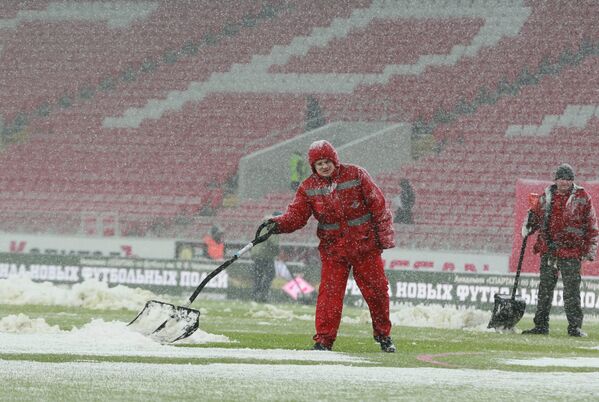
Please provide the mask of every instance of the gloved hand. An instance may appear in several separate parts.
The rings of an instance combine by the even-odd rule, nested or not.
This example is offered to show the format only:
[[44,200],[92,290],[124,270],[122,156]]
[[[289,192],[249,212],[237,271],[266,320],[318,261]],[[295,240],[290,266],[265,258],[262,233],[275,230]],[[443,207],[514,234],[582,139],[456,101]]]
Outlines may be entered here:
[[521,229],[521,233],[522,237],[525,237],[531,234],[536,230],[533,225],[533,214],[529,209],[528,214],[526,219],[523,223]]
[[593,253],[588,253],[581,259],[584,261],[594,261],[595,258],[595,254]]
[[272,219],[268,219],[263,222],[264,226],[265,224],[264,228],[265,228],[267,232],[272,232],[270,233],[274,234],[280,233],[279,230],[277,222]]
[[528,225],[527,221],[523,222],[521,229],[521,233],[522,237],[525,237],[531,234],[532,232],[532,227]]

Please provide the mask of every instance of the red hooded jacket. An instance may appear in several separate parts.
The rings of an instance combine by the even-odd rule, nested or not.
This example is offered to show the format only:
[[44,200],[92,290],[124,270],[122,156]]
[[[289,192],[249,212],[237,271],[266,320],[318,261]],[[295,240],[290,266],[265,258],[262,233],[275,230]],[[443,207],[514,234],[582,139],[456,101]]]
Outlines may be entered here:
[[[294,201],[287,207],[286,213],[274,219],[277,222],[279,233],[289,233],[304,227],[312,214],[318,221],[317,235],[320,240],[319,250],[334,256],[353,256],[365,253],[395,247],[394,232],[391,213],[387,207],[384,195],[372,180],[366,170],[358,166],[340,163],[337,152],[328,141],[315,141],[309,149],[308,158],[313,174],[302,182],[296,193]],[[327,159],[333,162],[336,168],[331,177],[321,177],[315,172],[314,163],[321,159]]]
[[[595,212],[589,195],[583,188],[574,184],[570,194],[560,195],[555,190],[555,185],[548,186],[543,194],[531,210],[533,212],[531,225],[534,230],[539,229],[539,233],[534,249],[535,253],[544,254],[548,252],[557,257],[564,258],[575,258],[580,259],[585,258],[594,259],[596,253],[599,234]],[[554,246],[550,251],[550,244]]]

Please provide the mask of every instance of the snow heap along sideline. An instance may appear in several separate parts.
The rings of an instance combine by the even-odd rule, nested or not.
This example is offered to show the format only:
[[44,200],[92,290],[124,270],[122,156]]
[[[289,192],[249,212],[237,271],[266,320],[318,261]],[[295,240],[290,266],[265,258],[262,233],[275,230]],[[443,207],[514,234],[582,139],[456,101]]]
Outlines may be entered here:
[[[158,297],[148,290],[123,286],[108,287],[106,282],[91,280],[69,286],[54,285],[48,282],[36,283],[27,278],[19,277],[13,277],[9,279],[0,280],[0,304],[26,305],[24,304],[78,307],[93,309],[127,309],[133,311],[139,311],[147,301]],[[485,330],[489,317],[489,312],[472,309],[465,309],[459,310],[447,307],[418,305],[414,306],[404,305],[392,312],[391,319],[395,325],[408,326],[481,330]],[[265,305],[259,315],[269,314],[274,318],[313,320],[313,316],[301,317],[294,317],[292,313],[281,306]],[[9,321],[5,317],[0,331],[17,332],[16,328],[24,325],[14,318]],[[358,319],[363,322],[369,320],[367,313]],[[345,323],[357,320],[348,317],[344,317]],[[160,298],[169,301],[173,297],[161,295]],[[252,304],[251,310],[255,309],[258,305]],[[12,328],[8,323],[13,322]]]

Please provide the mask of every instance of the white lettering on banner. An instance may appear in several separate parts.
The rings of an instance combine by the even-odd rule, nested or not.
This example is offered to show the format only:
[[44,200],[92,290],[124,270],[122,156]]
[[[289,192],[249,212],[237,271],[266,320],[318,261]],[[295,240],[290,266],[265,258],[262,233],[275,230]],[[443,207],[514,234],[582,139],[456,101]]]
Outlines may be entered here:
[[[494,285],[508,285],[514,282],[514,280],[512,276],[506,277],[501,277],[497,276],[499,277],[489,277],[486,283]],[[523,280],[522,278],[521,283],[524,282],[524,278]]]
[[407,297],[410,298],[416,298],[417,292],[417,283],[408,283],[407,292]]
[[563,294],[563,290],[556,290],[553,295],[552,304],[554,306],[563,306],[564,304]]
[[396,285],[396,298],[403,298],[407,297],[407,283],[405,282],[397,282]]
[[109,283],[124,284],[151,285],[166,286],[177,286],[177,271],[159,270],[150,270],[127,268],[93,267],[84,267],[81,271],[82,280],[93,279],[100,281],[105,281]]
[[413,282],[406,282],[398,281],[395,286],[396,290],[395,298],[400,299],[405,298],[427,300],[440,300],[449,301],[453,300],[452,292],[453,288],[453,285],[444,283],[433,284],[429,283]]
[[29,268],[22,264],[21,265],[2,263],[0,266],[0,278],[7,278],[17,276],[24,277],[28,277],[32,280],[67,282],[79,282],[79,266],[60,266],[50,265],[32,264]]
[[490,300],[489,295],[490,292],[496,293],[498,289],[497,288],[493,288],[486,286],[479,286],[481,287],[477,287],[480,294],[481,295],[480,300],[482,302],[487,302]]
[[[208,276],[209,272],[185,271],[181,271],[180,274],[179,286],[190,287],[196,287]],[[222,272],[206,284],[206,288],[211,288],[224,289],[228,288],[228,275],[226,272]]]
[[[353,279],[349,279],[346,285],[345,294],[345,295],[358,296],[362,296],[362,294],[355,280]],[[388,289],[388,293],[389,297],[392,297],[391,286],[389,285]]]
[[494,295],[498,293],[505,295],[510,294],[510,288],[506,287],[502,287],[500,288],[496,287],[482,286],[462,285],[458,285],[456,289],[456,293],[458,297],[459,301],[464,302],[468,299],[469,301],[474,302],[480,301],[481,302],[490,302],[494,300]]
[[65,282],[79,282],[79,266],[64,266],[44,265],[32,264],[29,268],[29,275],[32,280],[54,281]]
[[28,271],[25,265],[21,264],[21,265],[6,263],[2,263],[0,266],[0,278],[7,278],[15,276],[28,276]]
[[595,307],[595,304],[596,296],[594,292],[581,292],[581,301],[582,307]]
[[531,289],[521,288],[520,291],[520,295],[527,305],[536,305],[537,301],[538,289]]

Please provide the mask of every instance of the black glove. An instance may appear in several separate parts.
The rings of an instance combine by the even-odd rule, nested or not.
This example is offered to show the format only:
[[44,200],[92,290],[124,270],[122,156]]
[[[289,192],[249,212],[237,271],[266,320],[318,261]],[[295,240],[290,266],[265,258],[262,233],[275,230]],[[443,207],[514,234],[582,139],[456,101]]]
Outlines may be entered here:
[[279,229],[277,222],[272,219],[267,219],[267,220],[263,222],[264,228],[265,228],[267,232],[269,232],[273,234],[278,234],[279,232],[280,234]]
[[594,261],[595,259],[595,254],[591,252],[589,253],[588,253],[581,259],[584,261]]
[[262,222],[258,228],[258,230],[256,233],[256,237],[263,236],[267,233],[274,234],[275,234],[279,233],[279,229],[277,224],[274,220],[270,219],[268,219],[263,222]]
[[534,217],[533,218],[533,213],[529,210],[526,220],[523,223],[521,229],[521,233],[522,237],[525,237],[532,234],[536,231],[536,229],[533,225]]

